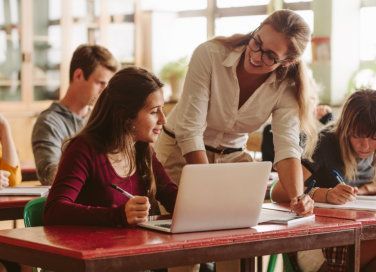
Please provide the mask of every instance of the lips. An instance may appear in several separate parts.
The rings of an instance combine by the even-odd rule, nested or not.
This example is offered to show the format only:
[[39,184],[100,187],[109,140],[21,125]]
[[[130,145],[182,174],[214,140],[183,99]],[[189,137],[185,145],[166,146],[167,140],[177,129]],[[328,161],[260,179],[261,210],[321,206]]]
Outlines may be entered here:
[[161,133],[161,129],[153,129],[153,133],[155,134],[159,134],[158,135]]
[[254,62],[250,56],[249,58],[249,63],[254,67],[260,67],[263,65],[259,64],[254,63]]

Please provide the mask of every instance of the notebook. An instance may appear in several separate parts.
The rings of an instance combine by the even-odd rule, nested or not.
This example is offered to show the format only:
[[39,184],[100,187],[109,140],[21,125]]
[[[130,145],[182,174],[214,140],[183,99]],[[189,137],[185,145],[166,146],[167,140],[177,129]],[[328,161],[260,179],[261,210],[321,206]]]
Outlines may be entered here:
[[25,187],[21,186],[23,187],[7,187],[0,189],[0,196],[45,196],[49,193],[50,186],[37,186]]
[[350,201],[340,205],[325,203],[321,203],[315,202],[315,207],[325,208],[340,209],[348,209],[359,210],[376,211],[376,196],[368,196],[360,195],[359,197],[358,195],[354,201]]
[[158,220],[140,224],[140,226],[166,232],[176,233],[242,228],[248,228],[257,225],[267,186],[268,179],[272,164],[269,162],[244,162],[242,163],[205,164],[187,165],[183,168],[176,202],[172,220]]
[[261,212],[259,220],[259,224],[279,224],[292,226],[293,225],[304,224],[311,223],[315,221],[315,215],[313,214],[308,215],[304,216],[297,215],[297,214],[289,211],[285,211],[269,209],[262,209]]

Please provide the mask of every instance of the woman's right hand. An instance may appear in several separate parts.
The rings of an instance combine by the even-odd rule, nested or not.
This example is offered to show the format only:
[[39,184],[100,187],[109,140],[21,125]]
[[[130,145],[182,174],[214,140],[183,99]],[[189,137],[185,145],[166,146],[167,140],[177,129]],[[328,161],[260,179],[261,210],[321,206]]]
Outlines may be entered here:
[[148,221],[148,218],[150,206],[149,200],[147,197],[143,196],[136,196],[128,200],[125,206],[125,211],[128,224],[133,225],[146,222]]
[[10,172],[4,170],[0,170],[0,190],[3,187],[8,187],[9,185],[9,180]]
[[358,188],[357,187],[353,187],[346,184],[339,184],[334,187],[335,188],[328,189],[326,197],[327,202],[333,204],[344,204],[347,202],[355,200],[356,196],[358,192]]

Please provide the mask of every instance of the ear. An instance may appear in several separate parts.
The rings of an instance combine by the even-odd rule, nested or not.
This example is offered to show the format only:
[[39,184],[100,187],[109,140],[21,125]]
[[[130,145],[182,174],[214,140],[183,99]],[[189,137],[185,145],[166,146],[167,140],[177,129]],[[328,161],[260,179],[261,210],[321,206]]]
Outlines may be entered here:
[[80,80],[84,79],[84,74],[82,69],[80,68],[78,68],[74,71],[73,76],[73,81],[78,80]]

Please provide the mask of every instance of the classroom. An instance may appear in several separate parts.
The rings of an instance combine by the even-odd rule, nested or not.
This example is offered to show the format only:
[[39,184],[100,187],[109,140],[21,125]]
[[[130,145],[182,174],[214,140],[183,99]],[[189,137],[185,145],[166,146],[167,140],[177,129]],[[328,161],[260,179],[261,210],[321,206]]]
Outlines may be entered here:
[[29,0],[0,0],[0,272],[71,271],[225,272],[250,271],[268,272],[297,271],[376,271],[376,36],[373,27],[376,23],[376,0]]

